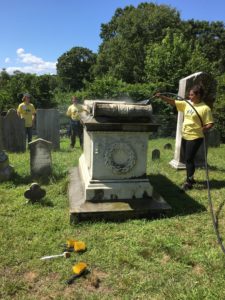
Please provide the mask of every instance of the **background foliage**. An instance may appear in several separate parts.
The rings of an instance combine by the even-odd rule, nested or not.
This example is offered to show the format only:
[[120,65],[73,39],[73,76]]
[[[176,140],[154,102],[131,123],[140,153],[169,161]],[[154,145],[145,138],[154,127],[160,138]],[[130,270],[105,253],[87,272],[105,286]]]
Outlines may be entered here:
[[[73,94],[77,95],[80,99],[98,99],[121,98],[128,101],[137,101],[149,98],[157,90],[177,93],[179,80],[195,72],[203,71],[212,74],[217,80],[217,100],[214,107],[214,116],[224,142],[225,122],[225,81],[225,30],[224,23],[216,20],[212,22],[197,20],[182,20],[178,11],[170,6],[144,2],[135,7],[131,5],[117,9],[109,22],[101,25],[100,35],[102,40],[98,53],[94,53],[89,49],[76,46],[61,55],[57,62],[57,75],[46,75],[38,76],[34,74],[26,74],[16,70],[11,76],[3,69],[0,73],[0,111],[8,109],[12,107],[16,108],[22,99],[22,94],[29,91],[32,95],[32,101],[36,107],[48,108],[57,106],[68,105]],[[170,113],[176,112],[159,101],[153,101],[155,113],[162,115],[166,118]]]

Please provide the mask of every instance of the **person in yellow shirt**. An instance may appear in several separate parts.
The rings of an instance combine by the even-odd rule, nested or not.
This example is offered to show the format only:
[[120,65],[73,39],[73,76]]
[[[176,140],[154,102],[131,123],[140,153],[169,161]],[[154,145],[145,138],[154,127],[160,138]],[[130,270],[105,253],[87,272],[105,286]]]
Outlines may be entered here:
[[182,187],[184,191],[185,190],[191,189],[196,182],[194,179],[195,167],[194,160],[198,150],[203,142],[204,137],[204,133],[210,129],[213,125],[213,119],[211,109],[201,100],[203,96],[204,92],[203,88],[199,85],[194,85],[190,90],[189,94],[190,104],[184,101],[175,100],[159,93],[158,92],[155,96],[172,105],[176,106],[177,110],[184,113],[184,119],[182,129],[182,147],[184,151],[184,155],[185,159],[187,177],[185,182]]
[[32,141],[32,128],[35,117],[35,112],[36,112],[33,104],[30,103],[30,94],[26,93],[25,93],[22,100],[23,102],[18,106],[17,111],[18,116],[25,120],[25,130],[26,138],[28,139],[28,143]]
[[73,96],[72,99],[72,104],[68,107],[67,114],[67,115],[70,119],[70,136],[71,142],[70,144],[71,148],[74,148],[76,143],[76,138],[78,135],[79,139],[81,148],[83,147],[83,127],[80,122],[80,113],[85,110],[82,105],[78,104],[78,100],[76,96]]

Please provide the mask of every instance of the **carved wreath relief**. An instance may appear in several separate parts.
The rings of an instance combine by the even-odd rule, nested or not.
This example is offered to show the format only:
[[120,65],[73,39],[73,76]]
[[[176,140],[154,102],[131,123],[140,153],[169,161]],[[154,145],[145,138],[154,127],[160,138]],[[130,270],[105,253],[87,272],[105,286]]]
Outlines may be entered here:
[[130,145],[126,143],[122,142],[118,142],[116,143],[111,144],[106,148],[104,156],[104,162],[106,166],[110,167],[113,173],[119,174],[123,174],[127,173],[135,166],[136,162],[136,155],[134,151]]

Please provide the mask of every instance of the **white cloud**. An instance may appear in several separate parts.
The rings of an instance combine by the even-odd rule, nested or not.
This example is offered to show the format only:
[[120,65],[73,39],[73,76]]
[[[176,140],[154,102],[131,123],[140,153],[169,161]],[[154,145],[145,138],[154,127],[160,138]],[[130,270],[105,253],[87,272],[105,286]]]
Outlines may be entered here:
[[48,74],[55,74],[56,72],[56,62],[53,62],[45,61],[41,58],[34,55],[30,53],[26,53],[24,49],[23,48],[19,48],[16,52],[17,54],[17,58],[18,66],[13,66],[6,68],[6,71],[10,74],[17,70],[26,73],[36,73],[37,75]]
[[8,57],[5,58],[5,63],[10,63],[10,58]]

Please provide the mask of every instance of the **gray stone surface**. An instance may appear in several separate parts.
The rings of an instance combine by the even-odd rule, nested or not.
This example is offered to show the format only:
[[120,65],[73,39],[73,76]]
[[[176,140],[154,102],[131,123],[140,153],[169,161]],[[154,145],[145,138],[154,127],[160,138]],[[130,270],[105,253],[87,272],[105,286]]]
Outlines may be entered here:
[[[153,188],[146,175],[147,156],[147,152],[149,137],[149,132],[157,129],[158,125],[150,122],[139,122],[133,118],[129,119],[129,113],[133,116],[135,109],[130,110],[126,110],[125,122],[121,121],[121,113],[117,114],[111,114],[108,109],[114,110],[115,106],[114,105],[107,105],[95,119],[95,116],[82,118],[82,122],[84,127],[84,150],[79,160],[79,174],[71,177],[69,192],[71,214],[83,215],[98,214],[102,215],[107,214],[124,215],[124,213],[130,215],[138,215],[144,213],[148,213],[156,207],[166,210],[170,208],[162,198],[154,199],[154,193]],[[121,107],[117,101],[116,105],[122,109],[125,107],[122,102]],[[107,114],[103,113],[107,107]],[[139,110],[137,114],[139,117]]]
[[0,182],[2,182],[10,179],[14,172],[14,170],[12,166],[10,165],[9,164],[8,156],[6,154],[3,150],[0,150]]
[[39,138],[39,139],[29,143],[30,153],[30,168],[32,177],[36,178],[37,177],[46,178],[51,175],[52,171],[52,165],[51,150],[52,146],[51,142]]
[[15,109],[10,109],[7,113],[5,117],[2,118],[2,122],[3,140],[4,149],[11,152],[25,152],[26,148],[25,129],[25,127],[24,120],[19,117]]
[[220,147],[221,140],[220,136],[220,132],[215,128],[213,128],[208,132],[207,137],[207,143],[209,147]]
[[[204,88],[205,94],[204,101],[210,106],[212,106],[215,100],[216,90],[216,82],[214,78],[210,75],[206,73],[202,72],[191,74],[191,75],[180,80],[179,84],[179,88],[178,95],[183,98],[187,99],[191,87],[196,84],[201,84]],[[176,138],[174,158],[170,163],[171,166],[176,169],[184,169],[186,168],[184,160],[184,156],[181,147],[182,134],[183,114],[182,112],[178,112]],[[205,167],[204,151],[203,144],[198,151],[195,159],[195,163],[197,167]]]
[[37,134],[38,138],[41,138],[51,142],[53,150],[58,150],[60,147],[60,136],[59,115],[59,111],[56,109],[37,109],[36,118],[36,124]]
[[153,190],[152,197],[142,197],[142,199],[113,199],[109,201],[102,201],[101,196],[95,201],[86,201],[84,193],[83,184],[82,180],[80,176],[78,168],[72,168],[70,175],[70,182],[68,191],[70,204],[70,215],[71,223],[76,223],[81,221],[94,219],[117,220],[124,220],[132,218],[149,217],[162,213],[166,214],[166,213],[170,212],[171,208],[161,196],[154,191]]

